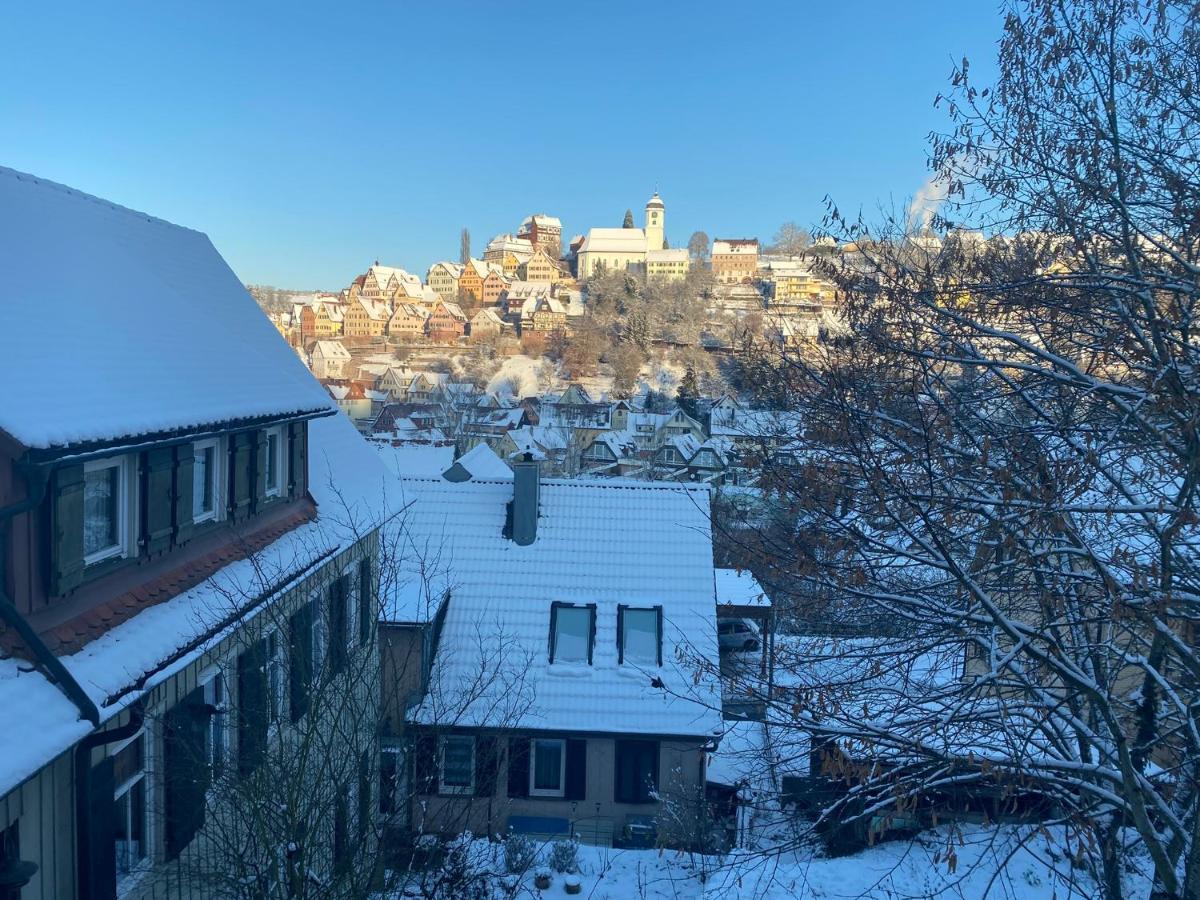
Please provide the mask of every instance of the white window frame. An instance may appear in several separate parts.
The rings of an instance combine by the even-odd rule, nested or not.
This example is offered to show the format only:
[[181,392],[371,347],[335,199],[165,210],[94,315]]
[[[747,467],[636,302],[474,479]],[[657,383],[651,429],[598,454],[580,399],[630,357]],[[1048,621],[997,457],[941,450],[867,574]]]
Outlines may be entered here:
[[[114,785],[113,800],[114,805],[123,799],[128,797],[136,785],[140,782],[142,786],[142,844],[140,858],[136,865],[128,868],[124,873],[117,872],[119,886],[128,880],[135,878],[142,872],[150,868],[153,863],[150,844],[152,831],[151,820],[150,786],[149,733],[144,726],[134,735],[110,747],[107,756],[113,759],[136,741],[142,741],[142,759],[140,772],[118,785]],[[126,821],[127,832],[130,823]],[[114,843],[113,850],[115,856],[116,848]]]
[[[285,452],[285,431],[283,426],[274,426],[265,430],[264,439],[266,443],[266,470],[263,474],[264,484],[264,494],[268,497],[278,497],[282,495],[285,478],[284,468]],[[272,488],[267,481],[271,468],[270,440],[273,435],[277,438],[276,445],[275,460],[276,484]]]
[[[440,794],[473,795],[475,791],[476,742],[473,735],[444,735],[439,737],[438,750],[438,785]],[[471,748],[469,772],[469,780],[467,785],[450,785],[445,782],[445,746],[452,741],[468,741]]]
[[219,520],[224,506],[223,476],[224,470],[223,463],[222,444],[219,437],[193,442],[193,466],[197,455],[201,450],[212,449],[213,453],[212,480],[213,486],[212,509],[207,512],[197,512],[197,500],[193,489],[192,520],[194,524]]
[[118,482],[116,492],[116,521],[115,533],[117,540],[116,544],[84,556],[85,567],[114,558],[124,558],[128,556],[133,543],[131,534],[134,518],[131,512],[134,500],[133,496],[135,479],[129,477],[133,458],[125,455],[89,461],[84,464],[85,481],[84,490],[84,520],[79,527],[86,529],[86,474],[115,467],[118,472]]
[[[531,742],[529,757],[529,796],[537,797],[561,798],[565,796],[566,780],[566,741],[562,739],[534,738]],[[554,789],[542,788],[537,788],[535,784],[535,776],[538,744],[557,744],[559,751],[559,787]]]
[[[207,762],[214,782],[219,775],[224,773],[230,764],[230,710],[228,681],[223,670],[217,666],[201,673],[201,686],[203,690],[205,703],[212,707],[214,712],[209,716],[205,731],[205,749]],[[218,733],[214,731],[214,724],[220,723],[219,737],[220,767],[217,766]],[[221,686],[221,698],[216,697],[216,686],[219,682]]]
[[[264,661],[264,673],[267,685],[268,703],[268,730],[274,732],[287,717],[286,701],[287,697],[287,675],[284,659],[283,634],[279,628],[267,628],[263,635]],[[274,653],[270,650],[274,640]]]

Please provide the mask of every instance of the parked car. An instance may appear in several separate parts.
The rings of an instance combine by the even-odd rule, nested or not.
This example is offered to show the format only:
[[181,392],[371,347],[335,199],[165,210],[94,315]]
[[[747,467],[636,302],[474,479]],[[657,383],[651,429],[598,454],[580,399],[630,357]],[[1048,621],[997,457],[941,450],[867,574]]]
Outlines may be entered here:
[[758,630],[752,623],[744,619],[718,619],[717,627],[719,647],[720,651],[757,651],[760,647],[760,638]]

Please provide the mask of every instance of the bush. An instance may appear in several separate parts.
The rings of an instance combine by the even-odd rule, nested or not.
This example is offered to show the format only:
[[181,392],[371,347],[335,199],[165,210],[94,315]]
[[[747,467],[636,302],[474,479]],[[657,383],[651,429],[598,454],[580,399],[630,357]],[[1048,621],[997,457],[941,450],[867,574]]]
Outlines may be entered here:
[[506,870],[511,873],[521,874],[528,870],[535,863],[537,855],[537,849],[533,841],[527,836],[511,832],[505,841],[504,849]]
[[578,866],[578,842],[573,839],[555,841],[552,846],[548,862],[551,869],[556,872],[565,874],[577,872]]

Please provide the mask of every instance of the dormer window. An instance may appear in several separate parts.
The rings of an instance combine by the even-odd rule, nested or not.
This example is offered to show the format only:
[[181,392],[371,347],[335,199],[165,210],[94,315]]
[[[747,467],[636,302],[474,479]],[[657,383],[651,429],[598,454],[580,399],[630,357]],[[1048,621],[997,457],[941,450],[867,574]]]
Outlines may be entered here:
[[595,636],[595,625],[596,609],[595,605],[577,605],[555,602],[551,609],[550,646],[550,662],[583,662],[591,665]]
[[265,494],[269,497],[279,496],[281,492],[283,464],[283,449],[285,445],[282,427],[278,426],[266,430],[266,453]]
[[662,606],[643,608],[629,607],[622,605],[618,607],[618,654],[620,663],[658,666],[662,664]]
[[129,492],[128,462],[122,458],[112,458],[86,463],[84,469],[83,514],[83,552],[85,565],[91,565],[112,558],[126,556],[128,548]]

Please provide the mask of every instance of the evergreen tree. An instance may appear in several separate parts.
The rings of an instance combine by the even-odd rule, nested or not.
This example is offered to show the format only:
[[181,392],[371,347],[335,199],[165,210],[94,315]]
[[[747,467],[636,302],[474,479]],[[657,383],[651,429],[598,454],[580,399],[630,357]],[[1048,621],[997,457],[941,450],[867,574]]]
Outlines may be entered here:
[[465,265],[469,262],[470,257],[471,243],[470,234],[468,228],[463,228],[460,235],[460,264]]
[[677,405],[688,415],[694,418],[698,418],[698,402],[700,398],[699,384],[694,370],[690,365],[686,370],[678,389],[676,396]]
[[622,228],[631,229],[635,227],[633,215],[631,209],[627,209],[624,218],[623,224]]

